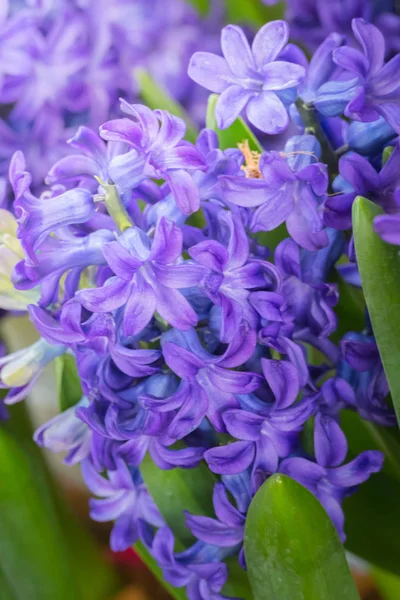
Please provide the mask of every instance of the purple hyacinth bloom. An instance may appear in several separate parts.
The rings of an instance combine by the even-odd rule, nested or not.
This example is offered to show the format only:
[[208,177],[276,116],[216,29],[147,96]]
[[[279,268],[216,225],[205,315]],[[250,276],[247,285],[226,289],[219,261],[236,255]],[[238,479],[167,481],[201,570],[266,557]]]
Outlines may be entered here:
[[306,397],[301,402],[296,402],[300,387],[299,377],[296,367],[288,361],[282,361],[262,359],[263,372],[276,400],[269,404],[254,399],[239,409],[227,409],[222,416],[229,433],[239,441],[205,451],[205,458],[212,471],[221,474],[238,474],[253,464],[252,485],[254,492],[268,476],[278,470],[279,458],[288,456],[295,448],[298,443],[298,436],[305,422],[314,411],[313,403]]
[[346,538],[343,528],[344,522],[344,517],[341,505],[343,498],[356,491],[359,484],[364,482],[374,473],[378,472],[382,468],[384,457],[380,451],[366,451],[347,464],[343,464],[347,453],[347,443],[343,432],[335,420],[328,416],[317,415],[315,422],[314,439],[316,462],[300,457],[287,458],[280,464],[280,471],[298,481],[312,492],[320,501],[325,508],[332,520],[343,543]]
[[21,152],[16,152],[13,157],[10,166],[10,179],[14,192],[16,201],[14,206],[19,226],[17,233],[26,254],[28,264],[37,264],[36,251],[45,239],[51,234],[63,227],[86,222],[91,216],[95,208],[91,192],[82,188],[77,188],[47,199],[35,197],[30,190],[31,176],[25,169],[25,161]]
[[[333,61],[344,70],[344,73],[352,78],[327,83],[320,88],[316,107],[324,114],[332,115],[339,114],[343,109],[345,116],[352,119],[369,122],[375,121],[382,115],[389,125],[398,133],[400,132],[400,85],[398,81],[397,74],[400,64],[400,55],[396,55],[386,64],[384,63],[385,47],[384,35],[374,26],[367,23],[362,19],[354,19],[352,23],[353,32],[362,49],[358,50],[348,46],[336,49],[333,54]],[[335,95],[339,98],[340,102],[335,104]]]
[[121,110],[127,114],[129,118],[117,119],[106,122],[100,129],[101,136],[108,141],[124,142],[128,148],[127,152],[114,158],[108,168],[109,175],[113,181],[123,189],[127,187],[134,188],[148,178],[165,179],[169,186],[180,210],[187,215],[198,210],[200,205],[199,192],[193,180],[191,173],[199,169],[206,169],[206,164],[203,157],[197,149],[190,143],[183,141],[186,131],[186,126],[183,120],[164,111],[160,110],[152,111],[144,105],[132,105],[121,99]]
[[199,540],[220,547],[237,549],[240,545],[239,561],[243,569],[245,565],[243,542],[245,523],[245,517],[248,506],[242,511],[233,505],[229,499],[226,488],[223,483],[216,483],[214,487],[213,496],[213,503],[214,509],[217,519],[209,517],[193,515],[186,513],[186,525],[195,537]]
[[146,327],[156,311],[172,326],[182,329],[188,329],[197,323],[197,315],[183,295],[179,292],[179,288],[187,288],[195,286],[202,274],[202,269],[181,260],[182,248],[182,232],[174,223],[162,217],[157,225],[153,240],[137,228],[129,228],[120,235],[117,241],[105,244],[103,250],[106,261],[115,274],[102,288],[82,290],[75,296],[91,312],[107,313],[123,306],[123,314],[122,331],[125,336],[136,335]]
[[229,408],[239,407],[238,394],[250,393],[259,387],[260,375],[250,372],[231,370],[244,364],[252,356],[256,342],[256,335],[254,331],[244,328],[234,338],[223,355],[215,357],[204,349],[195,331],[179,332],[173,329],[162,337],[162,348],[165,361],[169,367],[182,381],[177,391],[170,397],[163,399],[146,398],[146,405],[153,410],[172,413],[174,417],[168,428],[168,435],[173,439],[181,439],[197,428],[206,415],[217,431],[222,432],[226,431],[222,416],[223,412]]
[[386,212],[395,212],[400,209],[400,144],[397,142],[391,155],[380,171],[376,170],[366,158],[352,152],[340,158],[339,163],[339,170],[340,174],[333,183],[333,189],[341,194],[328,197],[325,203],[325,220],[328,226],[340,229],[351,229],[351,211],[353,202],[357,195],[366,197],[380,205]]
[[280,55],[284,50],[289,38],[289,26],[283,21],[273,21],[263,26],[256,35],[251,48],[242,29],[230,24],[222,30],[221,43],[224,58],[214,54],[202,52],[195,53],[189,65],[188,75],[195,81],[213,92],[220,94],[216,108],[216,117],[218,126],[223,129],[229,127],[240,114],[245,111],[250,123],[265,133],[278,134],[286,128],[290,122],[286,107],[296,99],[296,88],[305,76],[304,66],[285,61]]
[[146,539],[147,524],[157,527],[162,527],[164,523],[158,510],[141,480],[140,475],[137,470],[130,470],[122,459],[118,460],[116,470],[107,472],[107,479],[98,473],[91,464],[90,459],[82,461],[82,474],[89,489],[99,498],[90,500],[90,516],[95,520],[101,522],[116,520],[110,536],[111,549],[116,552],[125,550],[130,547],[140,538]]
[[[85,237],[69,237],[65,239],[58,239],[54,237],[49,237],[40,245],[40,259],[37,264],[33,266],[22,261],[15,266],[12,280],[16,289],[27,290],[48,283],[53,295],[58,288],[60,281],[64,274],[68,272],[65,284],[64,302],[72,297],[77,290],[83,270],[90,266],[98,266],[107,264],[103,255],[103,248],[105,244],[115,239],[113,233],[107,230],[98,230]],[[43,294],[42,288],[42,298],[38,305],[47,306],[54,299],[48,297],[48,293]]]
[[291,137],[286,144],[283,152],[268,152],[263,154],[260,161],[260,170],[264,179],[224,179],[222,183],[226,200],[236,205],[248,208],[257,207],[251,216],[250,227],[251,232],[270,231],[285,222],[291,236],[301,246],[309,250],[317,250],[327,245],[328,237],[324,229],[322,204],[327,191],[328,181],[327,168],[325,164],[319,162],[321,151],[319,141],[311,134]]
[[85,397],[75,406],[71,407],[48,421],[39,427],[35,432],[34,439],[37,444],[53,452],[67,452],[64,462],[69,465],[73,465],[79,463],[87,457],[90,451],[92,434],[86,423],[82,422],[76,415],[76,409],[80,406],[85,406],[88,402]]
[[172,531],[166,527],[162,527],[156,534],[152,543],[151,552],[163,572],[164,579],[177,588],[186,587],[187,600],[232,600],[220,593],[228,577],[228,570],[227,566],[215,557],[215,547],[199,542],[184,552],[174,555],[174,537]]
[[221,306],[222,311],[220,336],[222,342],[229,342],[238,331],[244,319],[248,323],[254,323],[255,317],[254,310],[249,302],[250,290],[257,288],[265,288],[268,284],[268,279],[273,281],[276,276],[276,270],[268,262],[250,259],[249,241],[243,224],[239,215],[231,214],[221,211],[218,215],[221,224],[229,229],[229,243],[227,248],[216,240],[205,240],[192,247],[187,251],[193,260],[204,267],[204,274],[199,286],[216,306]]

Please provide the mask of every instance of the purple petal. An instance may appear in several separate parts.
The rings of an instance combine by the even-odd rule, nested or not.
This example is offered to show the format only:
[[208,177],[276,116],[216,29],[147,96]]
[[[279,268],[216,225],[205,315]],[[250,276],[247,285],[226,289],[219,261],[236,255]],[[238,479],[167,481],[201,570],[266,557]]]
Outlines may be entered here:
[[186,514],[186,525],[196,538],[206,543],[221,547],[229,547],[237,545],[243,541],[244,531],[243,525],[235,528],[229,525],[224,524],[217,520],[212,518],[201,516],[193,516],[189,514]]
[[222,272],[228,260],[228,253],[225,247],[215,240],[206,240],[191,247],[188,252],[191,257],[202,265],[215,271]]
[[159,263],[164,264],[169,264],[174,262],[181,257],[182,252],[183,238],[182,230],[172,221],[162,217],[157,224],[149,260],[155,260]]
[[157,310],[162,318],[166,320],[168,324],[184,331],[189,329],[197,324],[198,318],[196,313],[190,304],[180,292],[174,289],[161,285],[156,285],[153,289],[156,299]]
[[213,92],[220,94],[232,83],[232,73],[225,59],[217,55],[206,52],[196,52],[191,58],[188,69],[188,76],[200,85]]
[[352,20],[352,28],[356,38],[362,47],[370,66],[369,70],[371,75],[373,75],[381,69],[384,63],[385,51],[385,41],[383,35],[378,28],[371,24],[367,23],[362,18],[357,18]]
[[373,341],[347,340],[346,339],[341,342],[341,349],[345,359],[350,365],[354,369],[361,372],[370,370],[379,362],[379,352],[376,343]]
[[262,132],[272,135],[280,133],[286,129],[289,123],[289,117],[286,109],[284,105],[277,95],[272,92],[266,91],[258,94],[252,97],[247,106],[247,116],[251,124],[258,128]]
[[235,508],[233,506],[229,500],[225,486],[221,483],[216,483],[214,487],[213,498],[214,509],[218,519],[222,522],[233,527],[239,527],[244,524],[244,516]]
[[337,422],[332,417],[318,413],[315,419],[314,438],[315,455],[319,464],[324,467],[335,467],[339,465],[344,461],[347,454],[347,441],[345,435]]
[[280,472],[296,480],[312,491],[316,491],[317,486],[320,480],[325,477],[326,471],[323,467],[315,463],[304,458],[296,457],[294,458],[290,458],[283,460],[280,466]]
[[246,442],[240,441],[238,442],[234,442],[226,446],[222,446],[210,449],[205,452],[204,457],[208,465],[212,472],[226,475],[240,473],[250,466],[254,459],[255,453],[255,445],[251,442]]
[[217,124],[220,129],[225,129],[231,126],[235,120],[239,117],[241,113],[249,101],[254,95],[255,92],[244,89],[241,85],[235,84],[236,85],[231,85],[220,95],[216,104],[215,112],[215,116]]
[[245,78],[250,77],[254,73],[255,67],[250,47],[247,39],[243,31],[240,27],[233,25],[229,25],[222,29],[221,36],[221,45],[224,56],[233,74],[241,78]]
[[379,216],[374,219],[374,229],[380,236],[383,240],[391,244],[400,245],[400,214],[395,215],[383,215]]
[[147,282],[141,276],[137,276],[135,282],[128,287],[130,291],[124,307],[122,326],[122,331],[125,336],[131,336],[136,335],[142,331],[148,324],[152,318],[156,309],[156,297],[153,290]]
[[240,440],[251,441],[256,441],[260,438],[261,432],[261,427],[264,420],[263,416],[258,415],[239,409],[240,410],[233,409],[235,410],[227,410],[223,415],[223,420],[229,433],[234,437]]
[[274,394],[277,408],[282,409],[292,405],[296,399],[300,389],[298,372],[295,366],[288,361],[270,360],[262,359],[262,367],[264,375],[268,383]]
[[243,394],[250,393],[258,389],[260,382],[260,377],[258,374],[245,372],[231,371],[215,366],[214,366],[208,370],[208,375],[211,382],[219,389],[224,392],[238,394]]
[[184,348],[170,342],[168,342],[163,344],[162,348],[164,357],[165,360],[170,369],[180,377],[189,380],[194,379],[199,369],[204,368],[204,362],[199,358]]
[[261,69],[268,63],[272,62],[280,53],[288,42],[289,36],[289,25],[284,21],[277,20],[268,23],[259,30],[254,39],[252,46],[252,52],[258,68]]
[[126,282],[116,277],[112,277],[107,281],[103,287],[96,289],[88,289],[80,291],[76,294],[76,299],[88,310],[92,312],[110,312],[118,308],[126,303],[130,292],[130,287]]
[[358,457],[347,464],[330,470],[329,475],[329,481],[334,485],[345,488],[358,485],[364,482],[369,478],[371,474],[380,471],[383,465],[384,459],[384,455],[378,451],[366,451],[361,453]]
[[305,76],[305,71],[304,67],[296,64],[282,61],[276,61],[266,65],[263,69],[264,80],[263,89],[265,91],[283,90],[297,86]]
[[190,174],[183,170],[169,170],[166,176],[166,180],[170,186],[173,195],[177,205],[183,214],[189,215],[197,211],[200,207],[200,197],[199,190],[192,177]]

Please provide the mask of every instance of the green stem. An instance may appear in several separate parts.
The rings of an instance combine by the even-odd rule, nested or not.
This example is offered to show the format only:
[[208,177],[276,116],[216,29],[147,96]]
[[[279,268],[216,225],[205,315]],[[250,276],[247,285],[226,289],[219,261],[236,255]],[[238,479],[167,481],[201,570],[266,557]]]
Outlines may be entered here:
[[318,140],[321,146],[322,154],[321,161],[328,165],[329,173],[333,175],[338,173],[338,161],[339,157],[335,154],[328,141],[318,120],[314,107],[303,102],[301,98],[296,99],[296,106],[303,121],[306,133],[314,135]]
[[104,200],[106,206],[109,214],[116,224],[121,232],[133,226],[131,219],[122,203],[115,185],[111,183],[106,183],[95,177],[101,186],[105,189],[106,193]]

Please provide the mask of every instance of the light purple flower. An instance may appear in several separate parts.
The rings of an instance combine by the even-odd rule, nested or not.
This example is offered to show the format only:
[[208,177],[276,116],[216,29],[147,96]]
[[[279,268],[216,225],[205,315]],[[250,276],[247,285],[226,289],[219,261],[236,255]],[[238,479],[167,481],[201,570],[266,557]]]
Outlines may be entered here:
[[82,473],[88,487],[99,499],[90,499],[90,515],[94,520],[102,522],[116,520],[110,536],[110,544],[113,551],[123,551],[130,547],[141,537],[146,538],[146,525],[149,524],[160,528],[164,522],[154,503],[141,480],[140,475],[137,471],[129,469],[123,460],[118,460],[116,470],[107,472],[108,479],[97,473],[88,458],[82,464]]
[[122,332],[126,336],[138,334],[147,326],[156,311],[172,326],[182,329],[188,329],[197,323],[197,315],[183,295],[179,292],[179,288],[189,288],[197,283],[201,274],[199,268],[186,262],[180,262],[182,251],[182,232],[175,224],[162,217],[157,226],[153,241],[138,228],[129,228],[114,242],[107,243],[103,250],[107,263],[115,274],[102,288],[82,290],[76,295],[80,302],[89,310],[96,313],[107,313],[123,306]]
[[289,119],[286,107],[296,99],[296,88],[305,76],[305,70],[303,66],[280,59],[280,55],[284,50],[289,38],[289,27],[284,21],[273,21],[263,26],[256,35],[251,48],[242,29],[230,24],[222,30],[221,43],[224,58],[213,54],[201,52],[194,54],[190,63],[188,73],[192,79],[213,92],[220,94],[216,108],[216,117],[218,126],[223,129],[229,127],[240,114],[245,111],[250,123],[265,133],[276,134],[287,128]]

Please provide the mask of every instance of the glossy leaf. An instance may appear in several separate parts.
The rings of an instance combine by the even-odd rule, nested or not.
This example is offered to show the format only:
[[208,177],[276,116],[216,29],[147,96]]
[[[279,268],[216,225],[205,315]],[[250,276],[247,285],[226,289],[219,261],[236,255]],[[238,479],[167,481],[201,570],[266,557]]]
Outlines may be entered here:
[[360,600],[347,563],[344,550],[332,522],[319,502],[309,491],[295,481],[283,475],[273,475],[262,486],[251,503],[246,524],[245,543],[248,572],[254,595],[254,600],[264,600],[268,598],[277,600]]
[[398,423],[400,419],[400,370],[399,366],[400,354],[400,259],[397,247],[382,241],[373,229],[374,218],[382,212],[379,207],[365,198],[359,197],[355,200],[353,207],[353,229],[357,259],[367,305],[375,338],[377,343],[389,384]]
[[65,354],[55,358],[57,389],[60,410],[64,411],[71,407],[76,405],[81,399],[83,394],[79,376],[77,370],[75,357],[69,354]]
[[160,109],[165,110],[176,116],[180,117],[185,121],[187,128],[186,139],[192,142],[197,140],[198,130],[191,118],[182,106],[172,98],[166,90],[161,88],[145,70],[137,68],[134,73],[137,82],[139,87],[140,93],[146,105],[153,109]]
[[215,118],[215,108],[218,98],[218,94],[212,94],[209,96],[206,119],[206,127],[212,129],[217,133],[219,141],[220,147],[223,150],[230,148],[237,148],[239,144],[248,141],[250,150],[262,153],[263,149],[259,141],[245,122],[240,118],[235,121],[231,126],[226,129],[221,130],[217,126]]
[[349,411],[342,411],[341,418],[341,424],[349,444],[348,460],[352,459],[361,452],[367,450],[382,450],[385,454],[385,460],[383,470],[372,477],[360,486],[357,492],[344,500],[343,505],[345,516],[346,548],[355,554],[379,567],[400,575],[400,506],[399,502],[400,494],[399,461],[400,444],[398,431],[392,431],[361,419],[357,414]]
[[[60,493],[59,488],[51,477],[40,448],[34,443],[31,423],[24,403],[19,403],[9,407],[10,419],[2,424],[1,429],[13,439],[25,457],[25,466],[30,472],[35,484],[40,500],[41,509],[47,520],[53,528],[57,543],[56,556],[58,552],[62,552],[63,560],[72,580],[76,582],[77,591],[76,600],[108,600],[120,586],[119,578],[115,572],[105,560],[94,539],[83,529],[81,525],[71,513]],[[4,590],[2,579],[3,560],[0,554],[0,580],[1,600],[8,600]],[[19,558],[21,569],[26,561],[31,561],[31,556],[25,557],[22,554]],[[28,570],[25,575],[29,582],[30,574]],[[48,552],[53,551],[49,545]],[[14,510],[18,511],[17,503]],[[31,600],[27,595],[26,600]],[[0,471],[2,466],[0,461]]]

